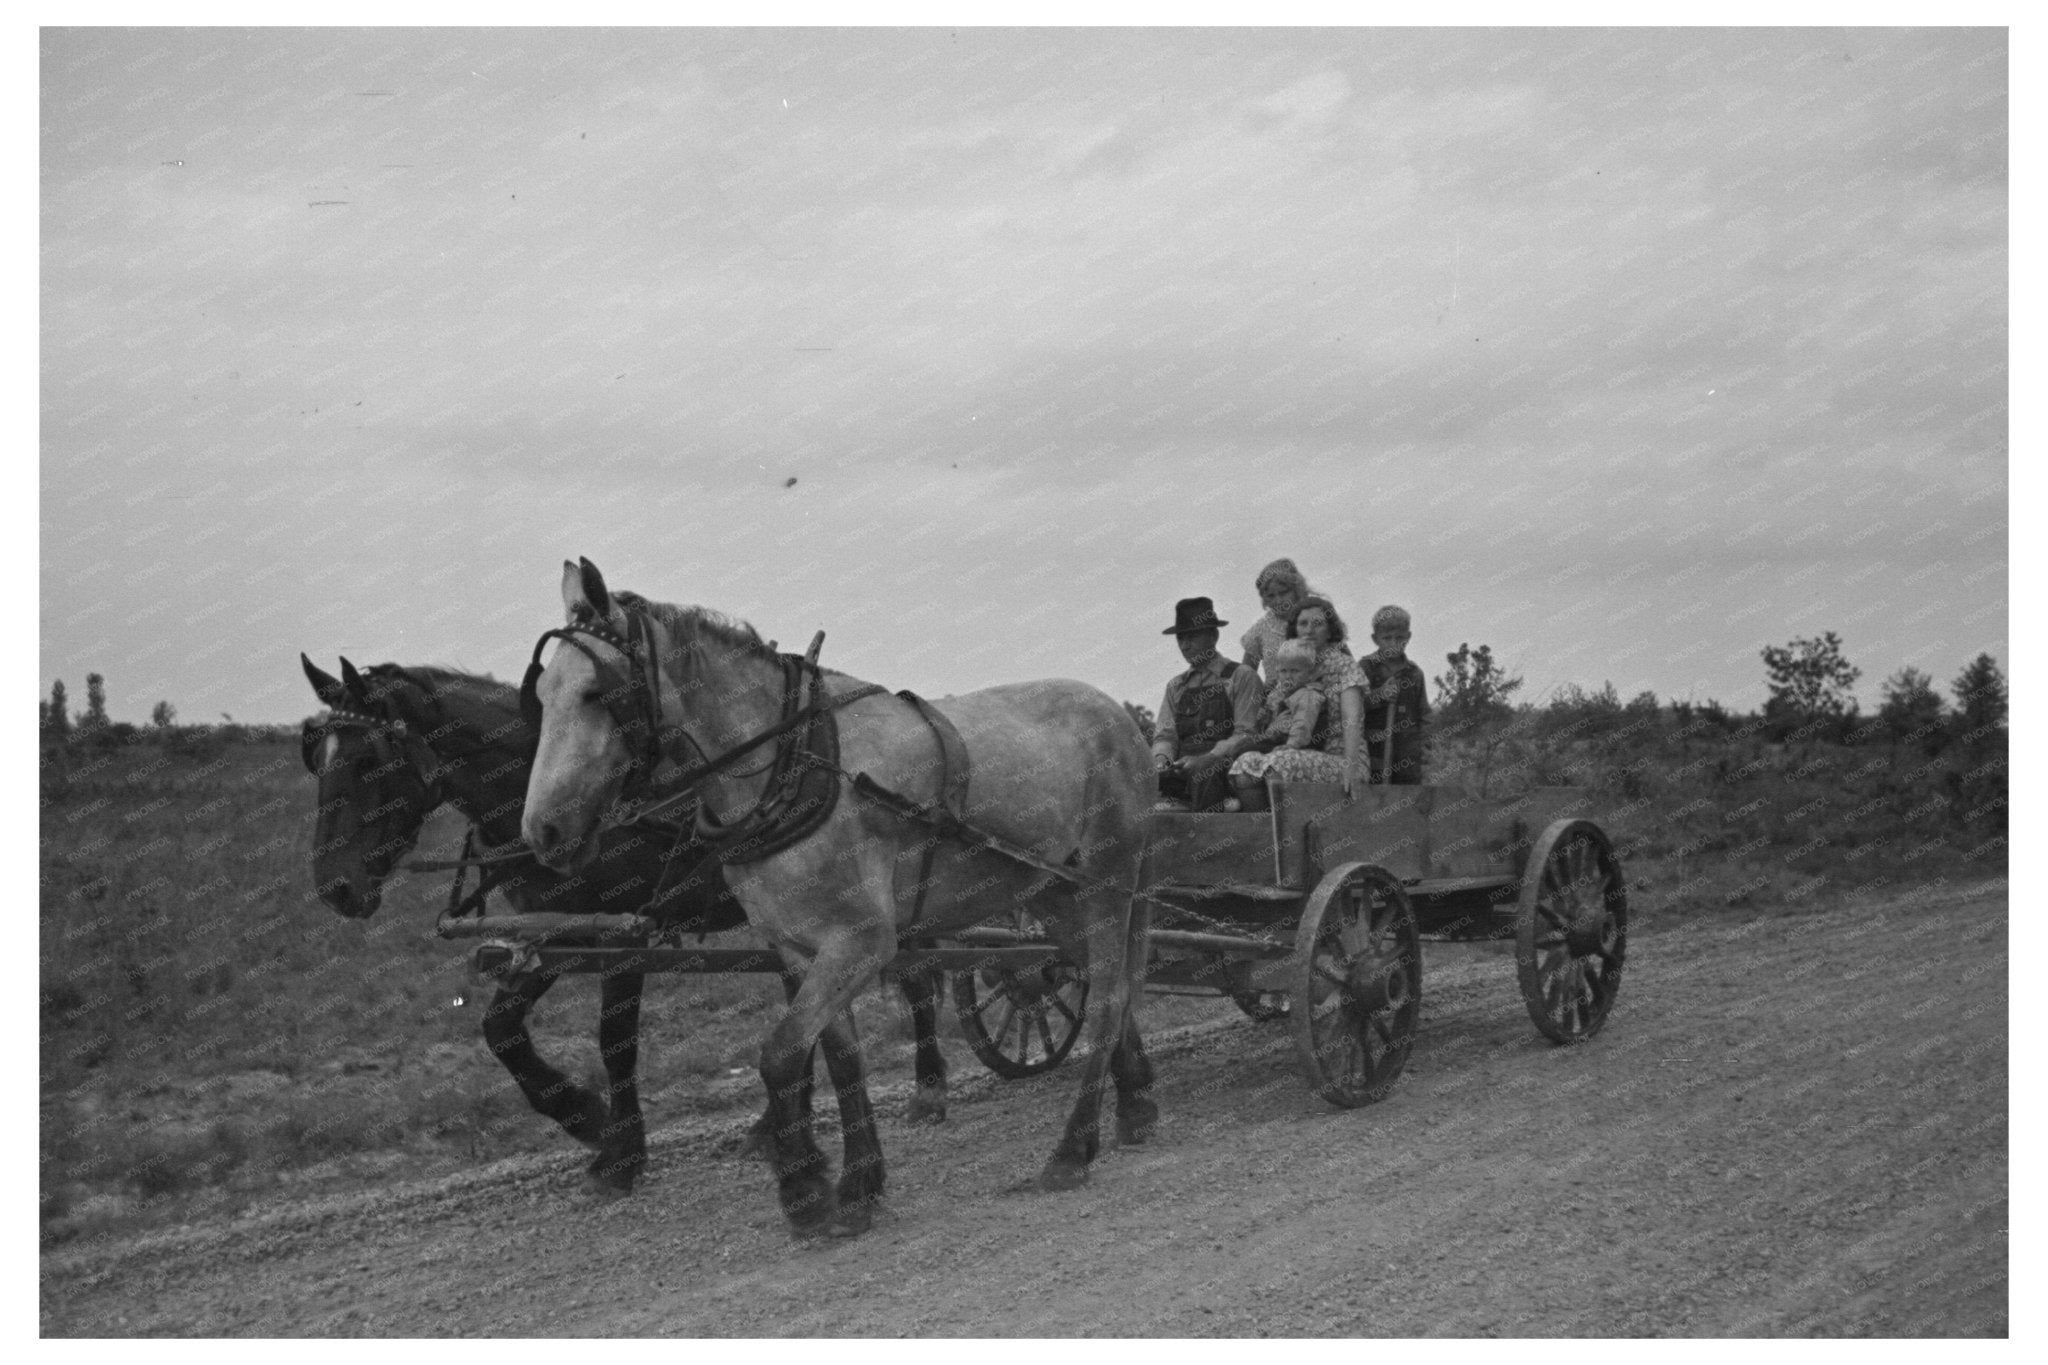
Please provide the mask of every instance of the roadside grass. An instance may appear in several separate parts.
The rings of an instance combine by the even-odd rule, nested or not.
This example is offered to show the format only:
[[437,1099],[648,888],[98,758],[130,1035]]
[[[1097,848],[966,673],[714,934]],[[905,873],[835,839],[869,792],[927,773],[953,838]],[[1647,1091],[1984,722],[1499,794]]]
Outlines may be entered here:
[[[374,919],[343,921],[312,896],[309,870],[312,788],[291,738],[252,735],[243,742],[140,743],[72,753],[62,783],[45,785],[40,848],[40,1167],[45,1241],[122,1223],[176,1217],[198,1203],[403,1162],[408,1170],[574,1144],[531,1110],[479,1037],[488,984],[469,979],[464,948],[432,933],[446,885],[440,877],[396,877]],[[1589,787],[1626,866],[1636,925],[1648,929],[1708,914],[1800,913],[1848,891],[2001,877],[2007,869],[2003,739],[1933,755],[1894,744],[1775,744],[1743,728],[1682,726],[1666,711],[1569,726],[1527,711],[1504,731],[1436,745],[1429,776],[1504,795],[1519,785],[1567,782]],[[771,977],[655,977],[643,999],[642,1093],[652,1119],[757,1105],[756,1049],[782,993]],[[595,1036],[599,983],[572,977],[561,981],[531,1016],[540,1051],[569,1074],[600,1075]],[[873,1075],[884,1082],[909,1076],[912,1030],[894,989],[864,993],[855,1012]],[[427,827],[421,853],[453,853],[461,824],[445,814]],[[977,1069],[948,1007],[940,1016],[948,1057],[963,1074]],[[1149,1028],[1185,1003],[1148,1002]]]
[[1702,914],[1759,909],[1794,915],[1845,892],[1869,893],[1887,886],[1979,881],[2007,874],[2007,747],[2003,733],[1937,750],[1875,737],[1851,744],[1814,740],[1773,743],[1753,724],[1683,723],[1668,710],[1624,709],[1591,716],[1525,707],[1512,721],[1480,735],[1436,744],[1429,779],[1504,795],[1538,784],[1586,787],[1626,869],[1632,910],[1640,922],[1668,922]]

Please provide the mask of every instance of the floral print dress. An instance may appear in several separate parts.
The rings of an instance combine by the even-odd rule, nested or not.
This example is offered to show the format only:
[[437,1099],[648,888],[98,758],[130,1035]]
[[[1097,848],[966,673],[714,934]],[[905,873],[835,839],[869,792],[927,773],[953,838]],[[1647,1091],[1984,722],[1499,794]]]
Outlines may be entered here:
[[1321,693],[1330,720],[1326,749],[1279,749],[1267,754],[1242,754],[1230,771],[1235,775],[1292,781],[1342,782],[1344,777],[1343,730],[1341,719],[1341,693],[1348,687],[1365,687],[1364,674],[1346,645],[1332,642],[1319,653],[1316,671],[1307,684]]

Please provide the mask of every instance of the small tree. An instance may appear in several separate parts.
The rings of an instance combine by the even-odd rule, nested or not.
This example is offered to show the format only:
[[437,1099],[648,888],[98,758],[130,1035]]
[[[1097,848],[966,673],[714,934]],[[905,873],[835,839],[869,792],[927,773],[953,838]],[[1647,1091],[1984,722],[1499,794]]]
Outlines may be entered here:
[[1957,724],[1967,742],[1980,739],[2003,727],[2007,722],[2009,703],[2006,679],[1996,663],[1988,653],[1980,653],[1950,684],[1957,703]]
[[67,693],[62,679],[53,682],[50,699],[41,712],[44,732],[60,743],[69,737],[72,727],[67,710]]
[[1497,752],[1507,743],[1514,710],[1507,698],[1522,686],[1522,678],[1508,676],[1492,657],[1490,647],[1483,644],[1474,650],[1462,641],[1458,651],[1445,655],[1450,670],[1434,679],[1437,690],[1437,710],[1433,722],[1446,738],[1470,738],[1476,741],[1480,794],[1487,794]]
[[1445,656],[1450,667],[1448,672],[1435,678],[1437,719],[1447,730],[1476,729],[1490,721],[1505,720],[1514,714],[1508,698],[1524,684],[1521,677],[1510,677],[1493,658],[1489,646],[1483,644],[1474,650],[1462,642],[1458,650]]
[[151,714],[151,723],[160,730],[168,730],[175,721],[176,708],[166,700],[160,700],[154,707]]
[[1933,688],[1931,676],[1907,665],[1884,681],[1878,719],[1893,741],[1924,740],[1938,734],[1943,718],[1944,704]]
[[1845,718],[1856,713],[1853,686],[1862,673],[1843,657],[1839,637],[1831,631],[1813,639],[1795,638],[1786,646],[1766,646],[1761,653],[1767,670],[1770,696],[1766,704],[1766,716],[1779,723],[1803,724]]
[[80,730],[103,731],[109,723],[105,702],[105,689],[103,676],[95,672],[87,674],[87,710],[80,719]]

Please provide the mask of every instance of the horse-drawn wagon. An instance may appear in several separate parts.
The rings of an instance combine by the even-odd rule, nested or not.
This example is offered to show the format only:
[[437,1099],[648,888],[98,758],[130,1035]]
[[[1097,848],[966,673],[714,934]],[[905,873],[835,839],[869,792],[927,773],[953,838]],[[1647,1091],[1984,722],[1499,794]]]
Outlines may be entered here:
[[[758,1127],[785,1213],[798,1234],[862,1232],[886,1177],[848,1006],[878,971],[897,980],[912,1007],[922,1117],[943,1116],[945,1068],[933,1021],[937,974],[950,971],[965,1036],[985,1063],[1012,1077],[1058,1066],[1086,1028],[1091,1044],[1070,1118],[1039,1179],[1051,1191],[1081,1185],[1097,1152],[1105,1084],[1114,1081],[1119,1138],[1142,1143],[1158,1117],[1131,991],[1216,991],[1263,1019],[1288,1014],[1311,1087],[1339,1106],[1382,1097],[1406,1063],[1419,1015],[1422,938],[1516,938],[1521,989],[1538,1028],[1561,1042],[1590,1036],[1605,1020],[1619,987],[1628,919],[1622,875],[1608,840],[1562,788],[1494,801],[1443,788],[1276,786],[1266,814],[1146,813],[1152,761],[1126,710],[1096,688],[1059,678],[990,688],[932,703],[819,667],[817,649],[786,655],[734,617],[610,591],[593,564],[564,564],[564,625],[540,636],[519,691],[387,666],[334,679],[303,663],[331,716],[306,728],[304,758],[322,784],[314,879],[324,900],[354,918],[374,913],[383,876],[443,800],[464,811],[487,851],[465,850],[442,932],[480,939],[478,966],[503,978],[484,1031],[535,1107],[599,1150],[589,1173],[603,1188],[628,1190],[645,1157],[635,1075],[639,991],[646,972],[775,972],[791,1000],[761,1045],[768,1109]],[[571,971],[603,975],[606,1093],[577,1088],[534,1054],[524,1015],[550,982]],[[836,1188],[811,1133],[811,1066],[821,1046],[839,1103],[847,1159]],[[706,933],[738,927],[742,916],[777,948],[708,946]],[[489,915],[484,886],[464,897],[462,872],[476,867],[518,911]]]
[[[1325,1099],[1348,1108],[1383,1097],[1408,1059],[1419,1016],[1422,941],[1465,942],[1514,939],[1520,992],[1535,1027],[1555,1042],[1579,1042],[1599,1031],[1615,1001],[1626,953],[1627,903],[1621,867],[1582,790],[1553,787],[1487,799],[1454,787],[1368,786],[1351,799],[1329,784],[1275,784],[1270,812],[1215,814],[1157,811],[1150,816],[1143,885],[1152,907],[1147,988],[1155,993],[1227,995],[1256,1020],[1287,1020],[1309,1085]],[[935,939],[910,940],[888,970],[893,976],[938,970],[948,973],[965,1038],[980,1061],[1005,1078],[1029,1077],[1059,1065],[1079,1038],[1088,994],[1085,976],[1023,915]],[[780,971],[780,961],[766,948],[711,947],[658,941],[651,921],[623,915],[444,917],[444,934],[482,939],[474,961],[486,973]]]

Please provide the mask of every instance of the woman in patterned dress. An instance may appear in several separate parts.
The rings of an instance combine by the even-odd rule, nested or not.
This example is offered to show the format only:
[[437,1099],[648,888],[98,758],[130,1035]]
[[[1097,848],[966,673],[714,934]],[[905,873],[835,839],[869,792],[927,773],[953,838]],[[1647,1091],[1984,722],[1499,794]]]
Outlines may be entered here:
[[[1314,748],[1277,750],[1270,755],[1264,774],[1270,779],[1340,783],[1350,788],[1362,718],[1364,676],[1345,642],[1345,626],[1331,603],[1322,598],[1308,595],[1297,604],[1288,621],[1288,637],[1303,639],[1316,650],[1316,667],[1309,683],[1325,697]],[[1355,785],[1364,784],[1361,775]]]

